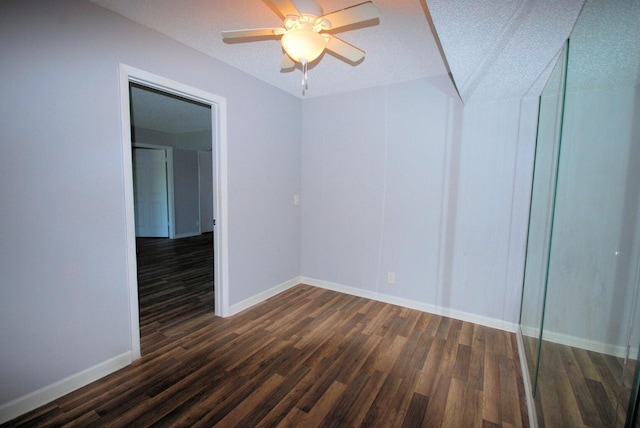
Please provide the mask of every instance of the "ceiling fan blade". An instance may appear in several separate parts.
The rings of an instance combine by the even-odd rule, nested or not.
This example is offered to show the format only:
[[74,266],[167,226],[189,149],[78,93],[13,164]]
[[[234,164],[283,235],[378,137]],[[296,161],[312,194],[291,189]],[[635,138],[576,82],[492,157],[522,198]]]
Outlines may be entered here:
[[268,0],[279,12],[284,19],[288,15],[295,15],[299,16],[300,13],[290,0]]
[[251,29],[237,30],[223,31],[221,36],[225,39],[240,38],[259,37],[276,36],[284,34],[287,30],[284,28],[262,28],[258,29]]
[[284,55],[280,66],[281,70],[286,70],[291,69],[295,67],[295,61],[293,60],[285,53]]
[[325,49],[337,55],[346,59],[351,62],[355,63],[360,61],[365,57],[365,52],[358,48],[336,37],[327,34],[323,34],[323,37],[328,37],[328,40]]
[[379,18],[380,13],[376,6],[370,1],[333,12],[323,16],[322,18],[327,19],[331,24],[330,30],[357,23]]

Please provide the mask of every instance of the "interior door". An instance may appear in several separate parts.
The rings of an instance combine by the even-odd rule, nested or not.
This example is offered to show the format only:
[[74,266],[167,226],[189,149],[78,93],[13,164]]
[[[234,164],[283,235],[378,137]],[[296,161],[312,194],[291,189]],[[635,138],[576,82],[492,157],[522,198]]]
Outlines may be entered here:
[[135,148],[133,155],[134,192],[135,212],[135,228],[137,237],[169,237],[168,202],[167,181],[166,150],[160,149]]

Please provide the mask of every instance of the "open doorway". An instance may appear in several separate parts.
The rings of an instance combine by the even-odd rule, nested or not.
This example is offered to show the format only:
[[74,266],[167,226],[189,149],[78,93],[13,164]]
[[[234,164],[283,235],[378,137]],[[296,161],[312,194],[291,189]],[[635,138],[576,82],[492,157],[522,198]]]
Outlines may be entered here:
[[[141,356],[141,307],[138,292],[139,284],[147,279],[138,276],[138,265],[142,268],[139,273],[143,276],[156,269],[138,256],[139,249],[146,249],[153,244],[159,252],[165,245],[164,267],[173,262],[182,272],[182,278],[172,280],[177,283],[190,276],[201,282],[210,283],[209,298],[205,292],[196,293],[196,297],[184,298],[184,290],[156,290],[150,300],[162,317],[171,312],[171,308],[160,300],[162,296],[173,295],[176,299],[172,304],[189,299],[200,302],[196,310],[206,310],[224,317],[228,310],[227,208],[226,147],[226,101],[222,97],[122,64],[120,70],[122,121],[123,164],[126,204],[128,280],[131,306],[131,335],[133,360]],[[169,236],[176,239],[148,238],[136,235],[135,220],[134,152],[136,148],[171,153],[171,163],[167,162],[166,183]],[[199,114],[207,120],[209,131],[197,130],[185,131],[184,135],[174,135],[166,130],[155,129],[143,120],[142,115],[156,116],[163,103],[177,103],[190,114],[177,120],[182,125]],[[146,104],[149,111],[141,113],[135,105],[136,96],[154,98]],[[196,260],[209,265],[210,281],[203,277],[202,271],[191,262]],[[210,187],[203,185],[201,180],[210,180]],[[158,255],[149,257],[157,262]],[[200,113],[193,112],[195,106]],[[175,327],[174,333],[182,327]],[[159,118],[165,122],[169,119]],[[160,282],[165,280],[151,279]]]
[[135,83],[129,82],[131,129],[139,315],[141,350],[142,355],[149,354],[196,328],[210,316],[214,316],[213,239],[213,217],[212,156],[213,126],[210,105]]

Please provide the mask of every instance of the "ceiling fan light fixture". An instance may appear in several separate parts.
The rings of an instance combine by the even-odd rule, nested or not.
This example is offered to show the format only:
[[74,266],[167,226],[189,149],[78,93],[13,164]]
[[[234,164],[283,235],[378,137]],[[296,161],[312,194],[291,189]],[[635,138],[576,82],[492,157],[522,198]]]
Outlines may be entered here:
[[303,59],[308,63],[312,62],[321,55],[325,48],[327,40],[318,33],[309,28],[301,27],[289,31],[282,36],[281,43],[284,50],[294,61],[299,62]]
[[313,0],[265,0],[273,6],[284,19],[282,28],[260,28],[243,30],[223,31],[222,35],[224,39],[235,39],[261,37],[281,36],[281,45],[285,53],[281,61],[281,70],[292,70],[299,62],[303,72],[303,96],[307,87],[307,75],[309,64],[318,59],[325,49],[343,59],[355,65],[364,59],[365,52],[358,48],[330,34],[320,33],[324,31],[348,27],[358,23],[378,19],[380,15],[379,11],[370,0],[362,3],[326,14],[323,13],[323,9]]

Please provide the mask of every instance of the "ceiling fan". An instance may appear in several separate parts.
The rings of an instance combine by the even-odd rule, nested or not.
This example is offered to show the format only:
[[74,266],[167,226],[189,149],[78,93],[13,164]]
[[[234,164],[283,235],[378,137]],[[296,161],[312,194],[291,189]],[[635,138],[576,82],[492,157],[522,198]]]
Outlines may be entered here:
[[364,51],[326,32],[363,22],[379,18],[379,11],[373,3],[369,1],[323,15],[323,9],[313,0],[265,0],[271,3],[284,19],[284,27],[225,31],[221,32],[224,39],[234,39],[281,36],[281,43],[285,52],[281,64],[281,69],[285,70],[294,68],[296,63],[301,63],[303,71],[303,88],[306,88],[307,76],[307,65],[316,59],[326,50],[351,63],[357,63],[364,59]]

